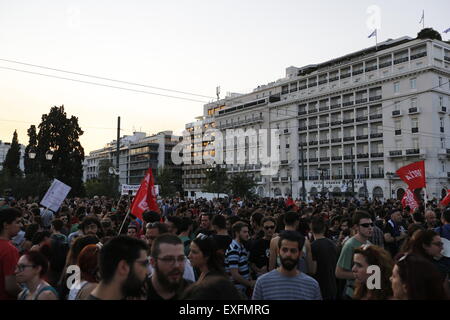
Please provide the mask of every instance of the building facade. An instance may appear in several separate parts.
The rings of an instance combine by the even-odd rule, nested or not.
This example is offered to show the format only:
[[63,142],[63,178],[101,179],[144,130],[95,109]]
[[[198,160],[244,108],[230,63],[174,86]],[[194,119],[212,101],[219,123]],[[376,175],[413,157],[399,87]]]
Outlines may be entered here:
[[[450,143],[449,139],[450,125],[450,45],[442,41],[413,39],[405,37],[394,40],[388,40],[373,47],[316,65],[311,65],[300,68],[290,67],[286,69],[286,77],[259,87],[250,93],[227,98],[222,104],[226,106],[214,116],[215,125],[225,135],[227,129],[279,129],[279,149],[280,158],[278,173],[271,176],[261,175],[261,163],[227,164],[228,172],[246,172],[253,175],[258,184],[256,191],[260,196],[318,196],[322,192],[329,197],[340,197],[352,190],[360,197],[377,198],[401,198],[407,186],[394,173],[400,167],[416,161],[425,160],[428,198],[439,198],[450,186]],[[250,137],[243,150],[248,157]],[[237,150],[231,143],[230,148]],[[225,147],[225,153],[231,151]]]

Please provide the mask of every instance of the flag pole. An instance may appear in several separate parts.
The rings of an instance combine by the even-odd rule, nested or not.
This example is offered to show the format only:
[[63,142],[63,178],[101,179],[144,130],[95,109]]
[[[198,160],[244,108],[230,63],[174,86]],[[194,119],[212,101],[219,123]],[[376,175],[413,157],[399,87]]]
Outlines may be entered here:
[[126,220],[127,220],[128,217],[130,213],[131,209],[132,208],[129,208],[125,217],[119,230],[118,235],[120,235]]

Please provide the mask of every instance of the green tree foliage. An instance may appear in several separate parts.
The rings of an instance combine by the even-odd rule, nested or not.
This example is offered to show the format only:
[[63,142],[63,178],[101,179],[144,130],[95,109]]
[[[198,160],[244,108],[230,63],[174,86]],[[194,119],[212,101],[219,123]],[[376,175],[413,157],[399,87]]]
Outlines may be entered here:
[[89,197],[98,196],[117,197],[118,193],[118,180],[116,176],[109,173],[109,168],[113,166],[112,160],[108,159],[104,159],[99,161],[99,174],[97,179],[92,179],[88,180],[85,184],[86,194]]
[[181,175],[179,171],[174,168],[170,167],[164,167],[158,169],[155,179],[155,184],[160,186],[159,194],[163,197],[172,197],[176,195],[176,192],[180,192],[182,184]]
[[12,142],[10,148],[7,153],[5,159],[3,163],[3,168],[2,173],[12,178],[13,177],[21,177],[22,175],[22,171],[21,171],[19,166],[20,160],[20,146],[18,142],[18,138],[17,131],[14,131]]
[[257,187],[253,177],[249,176],[244,173],[238,173],[232,175],[229,179],[228,185],[233,195],[233,197],[250,198],[254,196],[253,188]]
[[37,136],[36,127],[35,125],[31,125],[29,129],[27,131],[29,139],[28,145],[26,146],[25,150],[24,163],[25,175],[28,177],[32,175],[32,173],[36,171],[35,166],[36,168],[34,159],[30,159],[29,156],[30,151],[32,151],[36,152],[37,146]]
[[202,192],[214,193],[218,194],[220,193],[224,193],[228,194],[229,192],[228,182],[228,178],[226,169],[216,166],[215,168],[211,168],[206,171],[206,183],[202,187]]
[[417,36],[418,39],[434,39],[442,41],[442,38],[440,33],[432,28],[425,28],[420,31]]

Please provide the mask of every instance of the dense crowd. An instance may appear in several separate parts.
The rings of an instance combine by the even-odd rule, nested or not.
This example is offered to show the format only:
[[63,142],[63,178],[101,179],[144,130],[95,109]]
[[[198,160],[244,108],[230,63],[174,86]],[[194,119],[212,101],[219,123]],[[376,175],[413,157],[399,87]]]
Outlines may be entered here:
[[117,300],[121,299],[174,300],[182,299],[327,300],[449,299],[450,253],[450,209],[440,207],[435,201],[431,201],[412,212],[398,201],[317,199],[306,202],[290,199],[195,199],[158,199],[160,212],[145,211],[140,219],[128,214],[131,200],[126,197],[116,201],[103,197],[66,199],[57,213],[41,207],[31,200],[0,199],[0,300]]

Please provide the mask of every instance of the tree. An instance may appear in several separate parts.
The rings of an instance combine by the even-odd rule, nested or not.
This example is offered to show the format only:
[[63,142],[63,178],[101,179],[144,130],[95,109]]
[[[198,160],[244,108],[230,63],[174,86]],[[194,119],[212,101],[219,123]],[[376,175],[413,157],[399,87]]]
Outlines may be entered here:
[[418,39],[436,39],[442,41],[442,38],[440,33],[432,28],[425,28],[420,31],[417,36]]
[[[56,178],[68,185],[72,188],[70,194],[72,196],[79,196],[84,194],[84,187],[82,182],[83,170],[82,164],[84,160],[84,150],[79,141],[79,137],[84,133],[78,125],[78,118],[74,116],[68,118],[63,106],[59,107],[51,107],[49,114],[42,115],[42,120],[38,127],[37,142],[35,165],[40,166],[40,169],[45,176],[49,178]],[[45,155],[49,150],[53,150],[53,157],[51,161],[46,160]]]
[[31,125],[29,129],[27,131],[29,139],[29,142],[25,149],[24,162],[25,175],[30,176],[33,172],[37,171],[35,169],[34,160],[30,159],[29,156],[29,152],[32,151],[36,151],[37,147],[37,138],[36,127],[35,125]]
[[118,193],[118,182],[116,176],[109,173],[109,168],[114,166],[111,159],[103,159],[99,161],[99,171],[98,178],[89,180],[85,183],[86,195],[91,198],[96,195],[99,196],[116,197]]
[[178,171],[180,171],[172,167],[163,167],[158,169],[155,180],[155,184],[160,186],[159,194],[163,197],[172,197],[176,195],[176,192],[180,192],[182,184],[181,176]]
[[10,148],[7,153],[5,159],[3,163],[3,174],[7,175],[10,177],[21,177],[22,175],[22,171],[21,171],[19,166],[20,160],[20,146],[18,142],[18,139],[17,132],[15,129],[13,136],[12,142]]
[[246,175],[248,174],[242,173],[236,173],[238,174],[234,174],[230,177],[228,185],[234,197],[240,197],[244,198],[245,197],[249,198],[253,196],[255,192],[251,191],[256,187],[256,184],[253,177]]
[[214,168],[207,169],[206,174],[206,183],[202,187],[203,192],[213,193],[217,193],[217,196],[219,196],[219,193],[228,193],[229,190],[228,185],[228,178],[226,169],[217,166]]

